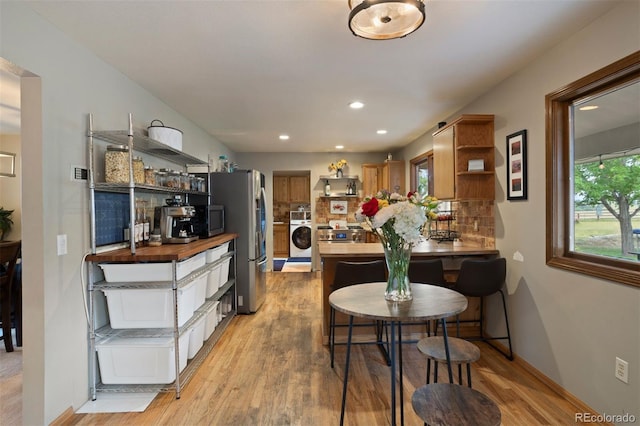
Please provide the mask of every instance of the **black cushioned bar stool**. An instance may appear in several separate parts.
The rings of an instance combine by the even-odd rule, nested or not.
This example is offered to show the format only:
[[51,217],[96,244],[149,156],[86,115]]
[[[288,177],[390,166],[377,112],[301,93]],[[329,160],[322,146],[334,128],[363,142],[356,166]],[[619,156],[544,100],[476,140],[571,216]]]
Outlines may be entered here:
[[[336,263],[335,275],[334,280],[331,286],[331,292],[347,286],[358,284],[374,282],[382,282],[386,281],[386,266],[384,260],[377,260],[373,261],[355,262],[340,261]],[[376,335],[376,341],[354,342],[351,344],[377,344],[380,348],[388,364],[390,365],[390,359],[382,341],[382,333],[386,328],[383,323],[378,321],[374,323],[358,324],[353,325],[359,327],[366,326],[370,326],[374,328]],[[332,306],[330,312],[329,341],[331,358],[331,367],[334,368],[335,330],[338,327],[348,327],[348,324],[336,324],[335,311]]]
[[[468,387],[472,387],[471,372],[470,364],[480,359],[480,350],[475,344],[459,338],[452,337],[448,337],[451,364],[458,364],[459,384],[462,385],[462,364],[466,364],[467,370],[467,383]],[[430,384],[431,368],[431,362],[434,361],[434,383],[438,383],[438,363],[445,363],[447,362],[444,344],[444,340],[442,336],[432,336],[421,339],[417,345],[418,350],[427,357],[427,364],[426,383]]]

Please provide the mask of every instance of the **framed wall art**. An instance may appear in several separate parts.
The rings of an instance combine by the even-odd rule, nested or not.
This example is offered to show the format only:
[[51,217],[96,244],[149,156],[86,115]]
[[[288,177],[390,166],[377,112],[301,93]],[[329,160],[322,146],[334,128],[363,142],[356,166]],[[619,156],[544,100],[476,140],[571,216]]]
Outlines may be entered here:
[[344,214],[346,215],[348,211],[348,203],[349,202],[345,201],[332,200],[330,203],[330,213],[333,214]]
[[519,200],[527,200],[527,156],[526,158],[527,133],[526,129],[511,134],[506,137],[507,167],[507,199],[512,201]]

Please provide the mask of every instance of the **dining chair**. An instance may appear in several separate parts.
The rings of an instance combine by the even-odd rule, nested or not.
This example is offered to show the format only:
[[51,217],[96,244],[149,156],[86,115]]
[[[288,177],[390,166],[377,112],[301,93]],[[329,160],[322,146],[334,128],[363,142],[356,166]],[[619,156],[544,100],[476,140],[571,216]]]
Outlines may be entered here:
[[[477,340],[485,342],[501,353],[509,360],[513,360],[513,355],[509,325],[505,295],[502,289],[505,283],[506,275],[506,258],[495,258],[493,259],[466,259],[462,261],[458,277],[452,289],[468,297],[480,297],[480,315],[479,319],[457,320],[457,336],[460,337],[460,330],[459,323],[464,322],[479,323],[480,327],[480,335],[475,337],[465,337],[466,340]],[[484,330],[484,298],[497,293],[501,295],[504,318],[506,326],[506,336],[493,337],[485,335]],[[508,354],[490,342],[494,340],[508,340]]]
[[22,340],[21,335],[22,331],[21,320],[21,304],[20,289],[16,289],[15,295],[13,289],[15,278],[15,272],[17,261],[20,257],[21,241],[15,241],[11,242],[0,242],[0,274],[0,304],[3,338],[5,345],[6,352],[10,352],[14,351],[11,331],[12,327],[12,312],[13,310],[16,327],[17,346],[21,346]]
[[[386,281],[386,266],[383,260],[356,262],[340,261],[336,263],[335,276],[332,284],[330,288],[332,292],[344,287],[352,285],[373,282],[382,282]],[[376,337],[376,341],[370,341],[354,342],[351,344],[377,344],[381,349],[388,365],[390,361],[388,354],[388,350],[384,350],[384,344],[382,341],[382,334],[386,327],[380,320],[373,323],[356,323],[352,326],[357,327],[369,326],[374,327]],[[333,369],[334,363],[334,352],[336,344],[347,344],[345,343],[335,343],[335,329],[339,327],[349,327],[346,323],[336,323],[335,310],[331,306],[330,311],[329,340],[331,359],[331,366]],[[388,334],[387,336],[386,346],[388,347]]]

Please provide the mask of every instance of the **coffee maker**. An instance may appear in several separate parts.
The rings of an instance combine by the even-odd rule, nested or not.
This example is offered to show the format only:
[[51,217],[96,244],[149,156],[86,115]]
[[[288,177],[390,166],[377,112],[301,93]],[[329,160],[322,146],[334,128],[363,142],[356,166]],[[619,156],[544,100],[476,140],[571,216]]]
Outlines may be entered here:
[[185,244],[196,240],[200,237],[194,234],[192,219],[196,215],[195,206],[186,205],[182,203],[181,199],[177,196],[173,199],[167,199],[167,206],[156,207],[154,217],[154,228],[159,228],[161,233],[163,243]]

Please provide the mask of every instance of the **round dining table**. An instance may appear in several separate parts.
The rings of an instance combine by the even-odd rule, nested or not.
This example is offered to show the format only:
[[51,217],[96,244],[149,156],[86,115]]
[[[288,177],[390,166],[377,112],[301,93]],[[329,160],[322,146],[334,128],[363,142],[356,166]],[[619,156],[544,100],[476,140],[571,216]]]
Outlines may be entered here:
[[[343,425],[345,412],[353,325],[354,317],[383,321],[390,325],[391,395],[391,424],[396,426],[396,363],[399,369],[400,424],[404,424],[403,374],[402,369],[402,322],[441,320],[450,382],[453,383],[453,379],[446,327],[446,318],[456,315],[465,310],[468,304],[467,298],[454,290],[434,285],[424,284],[412,284],[412,301],[398,302],[387,301],[384,296],[387,282],[376,282],[347,286],[332,292],[329,296],[329,303],[336,310],[349,316],[349,323],[345,366],[343,382],[343,390],[340,425]],[[398,348],[398,362],[396,362],[396,344]]]

